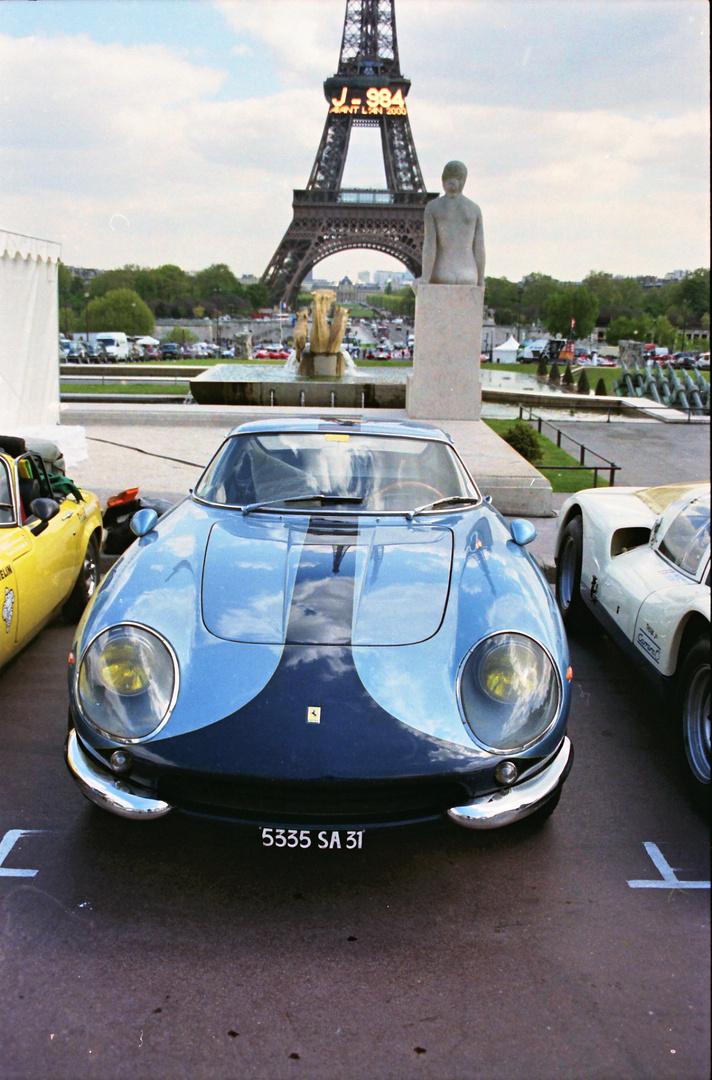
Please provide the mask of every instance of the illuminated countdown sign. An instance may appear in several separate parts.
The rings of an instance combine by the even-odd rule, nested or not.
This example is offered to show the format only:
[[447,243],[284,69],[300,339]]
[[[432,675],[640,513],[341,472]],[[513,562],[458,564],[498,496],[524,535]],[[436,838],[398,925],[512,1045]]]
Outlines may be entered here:
[[394,94],[386,87],[382,88],[370,87],[364,92],[360,90],[351,90],[344,85],[339,98],[332,97],[329,114],[349,114],[364,117],[370,117],[384,115],[406,115],[407,111],[402,91],[400,87]]

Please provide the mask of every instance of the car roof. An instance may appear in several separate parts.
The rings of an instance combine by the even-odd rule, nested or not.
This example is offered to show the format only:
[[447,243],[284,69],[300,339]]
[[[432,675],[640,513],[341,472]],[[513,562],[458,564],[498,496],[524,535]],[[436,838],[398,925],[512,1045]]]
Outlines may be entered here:
[[264,433],[300,433],[317,432],[352,433],[357,432],[371,435],[394,436],[428,439],[452,444],[452,438],[438,427],[414,421],[374,420],[363,420],[360,416],[345,417],[308,416],[310,417],[287,417],[247,422],[233,429],[229,434]]

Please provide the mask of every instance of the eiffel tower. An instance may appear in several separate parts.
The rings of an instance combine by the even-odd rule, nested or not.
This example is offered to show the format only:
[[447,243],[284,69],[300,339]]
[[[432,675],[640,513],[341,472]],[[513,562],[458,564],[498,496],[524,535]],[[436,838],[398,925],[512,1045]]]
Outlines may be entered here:
[[[323,84],[329,108],[321,140],[306,189],[294,190],[292,221],[261,279],[268,286],[273,303],[296,304],[300,284],[316,263],[336,252],[357,248],[375,249],[398,259],[417,277],[421,273],[424,206],[437,195],[426,191],[412,136],[405,99],[412,84],[401,74],[396,34],[394,0],[347,0],[338,71]],[[353,125],[380,128],[387,189],[345,189],[341,185]]]

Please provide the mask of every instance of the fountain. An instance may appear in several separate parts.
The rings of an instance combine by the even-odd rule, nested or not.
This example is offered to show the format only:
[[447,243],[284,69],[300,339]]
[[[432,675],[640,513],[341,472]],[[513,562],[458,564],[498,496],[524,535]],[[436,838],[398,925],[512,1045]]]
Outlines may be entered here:
[[233,364],[215,365],[189,381],[194,401],[201,405],[286,406],[404,409],[406,396],[406,371],[358,369],[342,343],[348,315],[348,308],[336,307],[330,326],[326,317],[336,298],[333,290],[321,289],[313,293],[311,331],[308,324],[308,312],[306,308],[299,313],[294,330],[294,347],[282,369],[266,364],[243,365]]

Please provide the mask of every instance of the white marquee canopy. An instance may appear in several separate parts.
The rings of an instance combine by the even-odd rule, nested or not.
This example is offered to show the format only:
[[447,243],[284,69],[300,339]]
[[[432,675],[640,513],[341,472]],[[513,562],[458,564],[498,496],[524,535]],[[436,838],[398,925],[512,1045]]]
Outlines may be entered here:
[[57,243],[0,230],[0,430],[17,430],[24,425],[35,427],[59,424],[58,309],[58,266],[61,248]]

